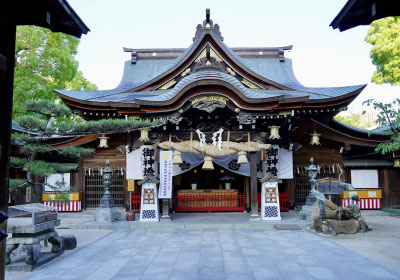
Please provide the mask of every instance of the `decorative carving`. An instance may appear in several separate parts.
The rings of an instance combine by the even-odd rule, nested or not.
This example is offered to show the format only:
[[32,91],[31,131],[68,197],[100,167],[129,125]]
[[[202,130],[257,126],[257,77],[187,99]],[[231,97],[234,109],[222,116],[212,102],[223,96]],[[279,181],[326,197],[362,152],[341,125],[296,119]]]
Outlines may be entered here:
[[159,86],[158,90],[165,90],[171,87],[175,84],[176,84],[176,83],[175,79],[173,79],[164,84],[160,87]]
[[252,122],[254,119],[252,115],[250,114],[241,112],[237,117],[236,115],[237,121],[240,123],[238,124],[243,124],[247,125],[252,124]]
[[169,122],[176,125],[177,124],[179,124],[182,120],[183,118],[180,113],[175,113],[169,117]]
[[226,106],[226,104],[219,101],[215,101],[212,100],[208,101],[200,101],[196,103],[192,104],[192,107],[200,110],[205,111],[208,113],[210,113],[217,109],[218,108],[225,108]]
[[243,78],[241,82],[248,87],[254,89],[259,89],[260,87],[255,84],[244,78]]
[[222,59],[208,44],[207,45],[195,60],[195,64],[193,68],[193,72],[195,72],[201,69],[207,68],[211,68],[219,70],[223,72],[225,72],[226,71],[222,65],[221,66]]

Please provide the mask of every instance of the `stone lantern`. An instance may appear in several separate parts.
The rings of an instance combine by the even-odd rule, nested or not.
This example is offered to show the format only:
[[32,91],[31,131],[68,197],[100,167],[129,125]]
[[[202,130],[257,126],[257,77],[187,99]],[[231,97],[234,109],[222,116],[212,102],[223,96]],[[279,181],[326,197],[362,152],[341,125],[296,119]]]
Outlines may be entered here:
[[109,159],[106,162],[106,167],[103,171],[103,180],[105,187],[105,191],[102,197],[100,202],[100,206],[96,209],[96,213],[94,216],[94,222],[113,222],[121,220],[121,215],[117,208],[113,199],[111,195],[110,188],[111,183],[112,179],[112,170],[110,167]]

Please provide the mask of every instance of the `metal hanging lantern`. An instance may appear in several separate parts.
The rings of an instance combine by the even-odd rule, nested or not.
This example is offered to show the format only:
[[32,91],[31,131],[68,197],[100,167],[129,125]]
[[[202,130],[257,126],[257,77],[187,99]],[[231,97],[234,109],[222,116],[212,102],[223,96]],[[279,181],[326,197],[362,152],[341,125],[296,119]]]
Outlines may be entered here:
[[281,138],[279,134],[279,130],[280,126],[269,126],[270,130],[270,134],[269,139],[279,139]]
[[311,140],[310,145],[321,145],[319,138],[322,135],[317,133],[315,127],[315,123],[314,126],[314,133],[310,134],[311,136]]
[[248,163],[247,154],[245,151],[239,151],[238,154],[238,158],[237,163],[240,164],[244,164]]
[[149,140],[149,129],[147,128],[143,128],[145,129],[140,129],[141,137],[140,135],[139,141],[144,142],[148,142]]
[[202,167],[203,170],[214,170],[213,161],[212,163],[213,159],[213,158],[209,156],[205,156],[204,161],[204,163]]
[[172,163],[175,164],[181,164],[183,163],[181,155],[181,152],[176,150],[173,153],[173,159]]
[[109,138],[110,137],[106,137],[105,135],[101,135],[103,136],[99,137],[100,143],[98,147],[101,148],[106,148],[110,147],[108,145],[108,141],[107,141]]
[[400,159],[394,159],[394,163],[393,167],[400,167]]

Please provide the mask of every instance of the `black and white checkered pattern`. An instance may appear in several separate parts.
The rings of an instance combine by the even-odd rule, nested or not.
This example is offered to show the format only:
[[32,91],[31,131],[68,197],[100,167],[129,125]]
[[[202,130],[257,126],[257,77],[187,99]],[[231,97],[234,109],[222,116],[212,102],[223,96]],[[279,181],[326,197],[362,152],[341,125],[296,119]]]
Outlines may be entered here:
[[265,206],[264,217],[278,217],[278,211],[277,206]]
[[143,210],[142,215],[143,219],[149,219],[156,218],[156,215],[155,210]]

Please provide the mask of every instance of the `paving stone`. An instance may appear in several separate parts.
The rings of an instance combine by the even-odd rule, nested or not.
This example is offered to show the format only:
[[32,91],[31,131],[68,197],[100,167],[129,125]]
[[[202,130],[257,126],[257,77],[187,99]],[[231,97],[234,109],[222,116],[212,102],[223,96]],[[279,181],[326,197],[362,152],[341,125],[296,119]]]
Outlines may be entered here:
[[197,274],[189,273],[174,273],[169,276],[169,280],[194,280],[198,279]]
[[327,280],[334,279],[339,279],[332,271],[332,270],[326,267],[320,266],[316,266],[314,267],[305,267],[305,270],[315,279]]
[[249,280],[253,280],[255,279],[252,273],[227,273],[225,279],[228,280],[245,280],[243,279]]

